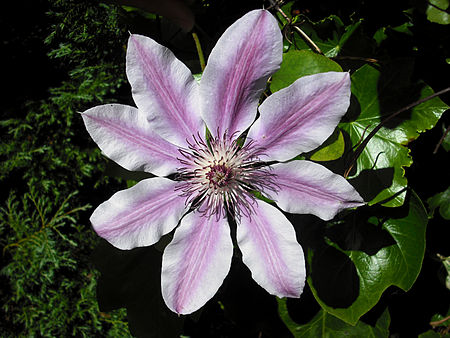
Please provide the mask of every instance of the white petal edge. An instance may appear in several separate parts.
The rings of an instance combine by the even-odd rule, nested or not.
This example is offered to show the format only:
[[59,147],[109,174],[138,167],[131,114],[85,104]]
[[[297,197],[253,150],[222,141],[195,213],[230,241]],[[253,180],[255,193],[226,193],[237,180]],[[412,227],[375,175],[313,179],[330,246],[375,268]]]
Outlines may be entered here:
[[276,20],[267,10],[255,10],[246,14],[227,29],[218,41],[210,55],[200,83],[200,90],[202,109],[202,116],[212,135],[221,137],[225,133],[232,134],[245,131],[255,119],[257,111],[257,106],[261,95],[266,86],[267,79],[278,70],[282,61],[282,36]]
[[90,220],[97,234],[119,249],[132,249],[136,247],[148,246],[157,242],[161,237],[174,229],[183,215],[188,209],[185,203],[185,198],[179,196],[179,191],[174,190],[178,183],[165,178],[158,177],[142,180],[134,186],[128,189],[117,192],[108,200],[99,205],[91,216]]
[[287,161],[302,153],[310,151],[318,147],[330,136],[349,107],[351,94],[349,72],[328,72],[301,77],[288,87],[274,93],[267,98],[259,107],[260,117],[249,130],[247,140],[253,140],[257,146],[263,149],[264,154],[261,159],[266,160]]
[[162,262],[162,277],[161,281],[163,298],[170,309],[179,314],[189,314],[199,309],[216,293],[230,269],[233,249],[228,222],[225,218],[216,219],[216,217],[204,217],[200,212],[192,212],[185,216],[176,230],[173,240],[165,249]]
[[242,253],[243,261],[251,271],[253,279],[261,286],[271,294],[281,297],[289,297],[298,298],[303,291],[306,275],[305,262],[302,248],[296,239],[295,231],[292,225],[282,213],[275,207],[263,201],[259,200],[254,203],[254,212],[249,216],[242,215],[237,227],[237,237],[238,245]]
[[133,34],[129,39],[127,51],[126,68],[128,79],[132,87],[132,95],[137,106],[146,117],[155,132],[165,139],[179,146],[187,146],[187,141],[198,132],[203,133],[205,128],[200,116],[199,105],[198,83],[194,79],[189,69],[167,48],[159,44],[152,39],[141,35]]
[[344,209],[357,207],[365,204],[363,199],[351,184],[343,177],[332,172],[320,164],[304,160],[296,160],[286,163],[273,164],[272,169],[273,179],[278,191],[269,195],[282,210],[290,213],[303,214],[312,214],[317,216],[324,220],[331,220],[336,214]]
[[175,172],[180,163],[177,158],[178,150],[176,146],[157,135],[148,123],[145,118],[136,108],[129,106],[117,104],[107,104],[92,108],[81,114],[87,130],[92,138],[106,156],[128,170],[133,171],[144,171],[163,176],[170,174]]

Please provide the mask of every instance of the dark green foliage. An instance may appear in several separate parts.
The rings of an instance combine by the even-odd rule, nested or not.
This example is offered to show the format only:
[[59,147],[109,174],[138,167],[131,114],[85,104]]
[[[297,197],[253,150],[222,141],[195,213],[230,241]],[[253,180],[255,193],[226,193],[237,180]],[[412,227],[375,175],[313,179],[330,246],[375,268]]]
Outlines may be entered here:
[[[90,226],[88,218],[94,207],[125,186],[125,182],[111,178],[120,168],[106,168],[106,161],[86,131],[78,112],[107,102],[132,103],[125,73],[125,54],[128,31],[151,36],[169,48],[196,72],[200,72],[195,47],[189,36],[172,27],[164,18],[91,0],[26,0],[6,3],[0,14],[0,32],[5,50],[1,53],[3,89],[0,110],[0,327],[0,337],[104,337],[129,337],[128,320],[132,332],[137,335],[170,336],[179,331],[191,337],[212,336],[289,336],[288,327],[293,335],[335,335],[414,336],[429,329],[429,318],[448,314],[448,291],[437,278],[442,262],[434,260],[437,254],[447,257],[448,242],[438,215],[449,205],[446,193],[436,194],[449,186],[443,151],[431,155],[442,134],[434,128],[415,141],[418,132],[437,126],[446,129],[449,121],[437,122],[446,106],[436,99],[411,110],[375,135],[365,151],[374,153],[375,163],[359,161],[350,176],[359,176],[353,183],[376,203],[398,191],[394,190],[376,200],[371,187],[389,190],[371,176],[386,157],[386,149],[394,148],[388,167],[377,172],[383,177],[392,170],[401,187],[409,191],[391,211],[376,205],[345,216],[337,222],[325,223],[308,216],[292,217],[301,245],[309,249],[309,284],[299,300],[280,301],[278,311],[274,298],[256,285],[239,258],[216,296],[195,314],[179,318],[164,306],[160,293],[160,253],[150,247],[124,252],[102,242],[91,258],[99,239]],[[337,156],[332,151],[320,160],[336,170],[347,169],[346,158],[362,139],[362,135],[347,137],[346,129],[353,130],[358,121],[367,121],[361,129],[366,136],[383,117],[421,97],[448,86],[448,43],[444,25],[430,22],[424,3],[413,1],[350,2],[346,5],[330,0],[285,1],[284,9],[299,25],[325,53],[319,56],[291,29],[284,30],[287,53],[279,73],[272,77],[271,91],[277,91],[304,74],[343,69],[352,73],[354,119],[344,122],[336,134],[344,137]],[[206,56],[222,32],[236,19],[254,8],[261,8],[263,1],[202,1],[193,4],[199,36]],[[423,264],[425,214],[419,198],[428,199],[431,210],[440,207],[440,212],[429,215],[426,242],[427,251]],[[401,78],[388,68],[393,65],[395,70],[407,69],[408,81],[402,86]],[[388,147],[386,141],[401,135],[399,125],[406,136]],[[403,91],[411,84],[419,84],[417,92]],[[412,290],[405,293],[388,285]],[[148,260],[152,251],[156,252],[155,261]],[[388,275],[379,273],[389,264]],[[93,260],[103,276],[92,267]],[[440,97],[448,105],[448,95]],[[421,229],[410,235],[416,225]],[[363,109],[369,101],[371,110]],[[417,304],[427,304],[418,311]],[[421,267],[422,271],[411,288]]]
[[[20,55],[22,65],[17,65],[17,72],[10,75],[18,81],[20,103],[6,104],[1,108],[0,175],[1,193],[0,230],[2,257],[0,283],[2,289],[0,296],[1,310],[0,337],[15,336],[125,336],[129,335],[124,310],[111,313],[100,313],[96,299],[96,287],[98,274],[89,263],[89,257],[98,239],[90,228],[87,218],[92,209],[86,203],[93,202],[92,189],[105,183],[102,173],[105,163],[99,151],[91,142],[78,113],[94,105],[110,101],[125,82],[123,45],[127,38],[127,30],[120,22],[120,12],[118,7],[84,1],[57,0],[39,3],[41,12],[46,7],[46,21],[38,21],[33,13],[28,13],[31,18],[9,36],[9,53]],[[35,78],[26,65],[34,58],[44,59],[48,60],[46,64],[38,63],[34,67],[45,67],[35,73],[47,75]],[[25,19],[27,14],[13,9],[9,12]],[[21,87],[21,80],[28,83]],[[99,201],[107,196],[99,196]]]
[[[2,308],[7,327],[0,328],[2,335],[14,335],[19,332],[26,336],[81,336],[90,337],[96,332],[107,332],[111,327],[110,323],[114,322],[113,330],[121,332],[120,336],[127,335],[127,325],[119,320],[124,316],[119,312],[113,314],[107,319],[99,311],[95,296],[96,280],[98,274],[89,267],[85,250],[94,243],[96,237],[77,224],[76,218],[80,212],[89,209],[88,205],[71,209],[70,204],[74,193],[63,200],[54,196],[48,197],[40,194],[32,187],[19,201],[13,192],[8,199],[5,208],[0,209],[3,255],[10,261],[0,272],[9,282],[11,298],[5,300]],[[5,232],[8,236],[4,237]]]

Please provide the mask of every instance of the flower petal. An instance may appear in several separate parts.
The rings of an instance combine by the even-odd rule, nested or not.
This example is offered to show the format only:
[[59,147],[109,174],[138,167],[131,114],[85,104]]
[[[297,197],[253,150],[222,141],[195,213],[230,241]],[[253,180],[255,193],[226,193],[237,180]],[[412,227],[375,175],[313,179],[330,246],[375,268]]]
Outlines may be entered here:
[[325,141],[332,133],[349,106],[350,100],[350,75],[345,72],[329,72],[302,77],[286,88],[274,93],[262,103],[259,109],[261,116],[251,128],[248,134],[248,139],[257,142],[257,146],[263,148],[265,154],[262,159],[284,161],[291,159],[301,153],[313,150]]
[[188,209],[185,204],[185,198],[179,196],[179,192],[175,190],[177,182],[164,178],[150,178],[139,182],[134,186],[128,189],[117,192],[108,200],[103,203],[95,210],[90,219],[93,226],[98,235],[102,237],[119,249],[131,249],[137,247],[148,246],[154,244],[165,234],[173,230],[178,223],[182,216]]
[[162,268],[162,293],[167,306],[173,311],[180,314],[188,314],[194,312],[206,303],[216,293],[230,269],[233,249],[228,223],[226,219],[213,217],[204,217],[201,213],[193,212],[184,217],[176,231],[173,240],[166,248],[163,255]]
[[243,255],[243,261],[251,270],[253,279],[260,285],[270,293],[279,297],[299,297],[302,292],[304,285],[306,273],[303,251],[300,245],[296,240],[296,235],[292,225],[282,213],[275,207],[258,199],[256,203],[254,211],[250,217],[243,215],[237,228],[237,238],[239,247]]
[[265,88],[268,77],[278,70],[282,60],[282,36],[276,20],[267,10],[254,10],[244,16],[227,29],[215,46],[210,55],[200,83],[200,91],[202,99],[202,116],[213,136],[221,136],[226,132],[230,135],[236,132],[244,132],[254,120],[256,116],[258,102],[262,92]]
[[178,152],[177,147],[163,139],[152,131],[144,117],[140,114],[136,108],[130,106],[115,104],[109,104],[92,108],[81,114],[86,127],[93,140],[95,141],[106,156],[125,168],[132,171],[144,171],[163,176],[175,172],[177,167],[180,167],[180,163],[177,158]]
[[363,199],[348,181],[340,175],[335,174],[326,168],[314,162],[298,160],[287,163],[276,164],[271,167],[275,185],[280,189],[275,193],[271,194],[270,197],[277,202],[278,206],[283,210],[290,213],[305,214],[312,214],[317,216],[324,220],[330,220],[340,211],[344,209],[360,206],[364,204]]
[[198,85],[190,71],[170,50],[147,37],[139,35],[131,35],[128,43],[127,56],[127,75],[132,88],[133,98],[138,108],[145,113],[147,119],[155,131],[164,138],[180,146],[185,146],[187,139],[199,132],[204,132],[204,127],[198,109]]

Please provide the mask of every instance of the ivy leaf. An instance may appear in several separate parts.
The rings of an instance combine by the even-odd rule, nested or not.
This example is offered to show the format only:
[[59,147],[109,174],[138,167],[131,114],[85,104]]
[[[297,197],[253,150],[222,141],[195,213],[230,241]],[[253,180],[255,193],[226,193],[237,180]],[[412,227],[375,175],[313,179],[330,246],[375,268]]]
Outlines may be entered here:
[[395,285],[405,291],[410,290],[420,271],[425,251],[425,231],[428,219],[425,209],[421,201],[415,193],[411,191],[404,206],[397,208],[388,208],[379,206],[362,208],[351,214],[342,221],[327,228],[324,233],[326,242],[309,249],[313,251],[308,260],[311,267],[308,282],[315,298],[325,311],[352,325],[356,324],[361,316],[371,309],[379,300],[383,292],[391,285]]
[[414,25],[410,22],[406,22],[402,24],[397,26],[392,27],[392,26],[383,27],[377,30],[374,35],[373,37],[378,47],[384,41],[388,38],[388,34],[392,32],[401,33],[411,36],[413,35],[413,34],[410,29]]
[[330,161],[338,159],[344,154],[345,144],[344,137],[341,131],[337,128],[334,132],[318,149],[314,150],[313,154],[308,158],[314,161]]
[[283,60],[279,71],[273,75],[270,87],[271,91],[275,92],[290,85],[296,80],[301,77],[318,73],[332,71],[342,71],[342,68],[335,62],[324,56],[305,50],[300,51],[296,50],[291,50],[283,54]]
[[352,337],[356,338],[363,337],[389,337],[389,332],[390,316],[387,309],[384,311],[376,323],[375,327],[373,327],[360,321],[354,326],[348,324],[322,310],[320,310],[314,318],[308,323],[304,325],[299,325],[290,318],[287,308],[285,299],[278,299],[280,316],[295,338],[300,337],[308,338],[327,337]]
[[444,140],[443,138],[442,146],[446,152],[450,151],[450,132],[447,132],[445,127],[444,129],[443,127]]
[[446,190],[433,196],[427,200],[427,202],[430,208],[430,216],[431,218],[433,214],[435,210],[435,209],[439,208],[439,212],[441,216],[445,219],[450,220],[450,188],[449,186]]
[[[362,22],[362,19],[347,26],[346,27],[338,16],[334,15],[329,16],[317,22],[313,22],[303,17],[301,18],[305,21],[301,23],[300,27],[316,44],[327,57],[336,57],[342,50],[347,41],[353,36]],[[294,35],[295,45],[297,49],[310,49],[310,47],[302,38],[297,35]]]
[[448,25],[450,22],[450,16],[446,11],[449,7],[449,0],[429,0],[429,3],[426,10],[427,19],[431,22],[432,22],[444,25]]
[[[442,334],[439,333],[439,331],[429,330],[423,333],[418,336],[420,338],[437,338],[448,337],[448,334],[445,334],[445,333],[447,329],[450,324],[450,308],[445,316],[444,316],[438,313],[433,315],[430,323],[433,327],[435,329],[442,329]],[[448,319],[446,320],[443,319]]]
[[[381,202],[386,206],[394,207],[403,205],[405,195],[404,191],[407,185],[404,168],[412,164],[412,159],[406,146],[410,142],[418,137],[423,132],[434,127],[436,123],[448,106],[438,98],[433,98],[398,116],[382,127],[369,142],[356,161],[356,172],[350,174],[353,178],[359,175],[359,185],[358,190],[370,205]],[[409,79],[413,66],[406,60],[400,60],[382,72],[369,65],[363,66],[352,75],[352,93],[356,99],[353,103],[345,121],[339,125],[348,135],[353,146],[358,143],[373,130],[388,113],[392,113],[405,106],[419,99],[424,98],[432,94],[433,90],[423,82],[411,83]]]

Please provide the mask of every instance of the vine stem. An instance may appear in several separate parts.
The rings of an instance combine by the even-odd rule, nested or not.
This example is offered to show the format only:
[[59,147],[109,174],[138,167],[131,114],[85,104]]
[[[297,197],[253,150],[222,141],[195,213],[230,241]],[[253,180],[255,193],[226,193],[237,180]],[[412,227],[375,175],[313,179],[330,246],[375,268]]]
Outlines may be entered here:
[[448,127],[447,127],[441,138],[435,148],[433,152],[433,154],[436,154],[437,153],[440,146],[444,141],[445,137],[446,137],[450,130],[450,126]]
[[450,87],[448,87],[431,95],[422,99],[416,101],[404,107],[388,116],[385,120],[382,121],[375,127],[358,147],[355,152],[353,158],[344,174],[344,177],[347,178],[357,159],[361,154],[364,149],[373,136],[389,121],[400,114],[418,105],[438,96],[450,91]]
[[201,68],[202,72],[204,71],[206,65],[205,62],[204,56],[198,36],[195,32],[192,32],[192,36],[194,40],[196,47],[198,55]]
[[445,322],[450,319],[450,316],[447,316],[447,317],[437,321],[433,321],[429,323],[433,328],[440,325],[441,324]]
[[[319,54],[323,55],[323,53],[319,47],[315,44],[313,40],[310,39],[308,35],[301,30],[298,26],[294,25],[292,25],[292,26],[303,39]],[[292,22],[291,20],[278,5],[275,5],[276,10],[279,12],[288,23],[289,24],[293,23]]]

